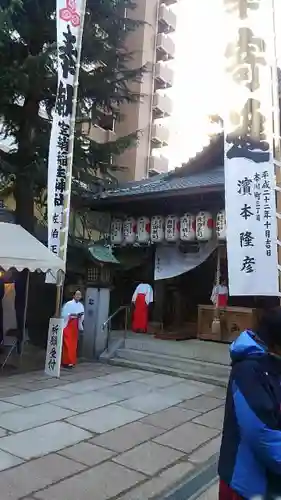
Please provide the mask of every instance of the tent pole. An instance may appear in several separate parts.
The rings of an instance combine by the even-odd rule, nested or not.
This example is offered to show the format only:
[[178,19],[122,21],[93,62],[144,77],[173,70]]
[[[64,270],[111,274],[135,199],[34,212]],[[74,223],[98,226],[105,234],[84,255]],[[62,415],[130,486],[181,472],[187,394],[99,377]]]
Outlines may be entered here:
[[60,271],[59,270],[57,274],[56,293],[56,300],[55,317],[58,318],[60,317],[61,309],[62,305],[62,301],[64,282],[64,273],[62,276]]
[[25,305],[23,319],[23,337],[21,343],[21,349],[20,353],[22,356],[22,353],[26,339],[26,331],[27,311],[28,305],[29,291],[30,275],[30,271],[28,270],[27,274],[25,290]]

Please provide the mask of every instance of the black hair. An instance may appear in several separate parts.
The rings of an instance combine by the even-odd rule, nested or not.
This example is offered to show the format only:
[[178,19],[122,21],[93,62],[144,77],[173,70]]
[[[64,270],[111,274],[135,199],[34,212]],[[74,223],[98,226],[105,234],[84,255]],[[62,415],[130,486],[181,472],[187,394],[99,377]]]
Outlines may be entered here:
[[281,309],[279,306],[278,308],[274,308],[266,310],[263,314],[261,318],[256,332],[259,338],[265,343],[267,347],[271,348],[276,347],[281,347]]

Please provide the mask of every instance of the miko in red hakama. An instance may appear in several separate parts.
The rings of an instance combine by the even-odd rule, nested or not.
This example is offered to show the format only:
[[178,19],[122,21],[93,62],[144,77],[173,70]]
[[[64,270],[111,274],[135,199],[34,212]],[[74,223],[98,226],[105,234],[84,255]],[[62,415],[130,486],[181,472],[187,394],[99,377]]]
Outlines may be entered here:
[[84,305],[80,302],[81,296],[80,291],[77,291],[74,296],[73,300],[69,301],[63,306],[62,311],[62,317],[64,320],[63,339],[62,354],[62,366],[72,368],[77,362],[77,351],[79,334],[79,330],[82,331],[83,329],[84,311]]
[[148,306],[146,302],[146,298],[145,294],[138,294],[138,295],[136,299],[134,313],[133,312],[132,330],[135,332],[140,332],[147,333],[148,321]]
[[147,284],[141,282],[137,287],[133,295],[132,300],[134,307],[133,317],[132,324],[132,331],[140,333],[147,333],[148,325],[148,319],[149,305],[153,300],[153,291],[151,286]]
[[77,361],[77,355],[78,337],[79,333],[78,324],[78,317],[74,318],[70,318],[67,325],[63,331],[63,338],[62,361],[62,365],[67,366],[72,366],[76,365]]

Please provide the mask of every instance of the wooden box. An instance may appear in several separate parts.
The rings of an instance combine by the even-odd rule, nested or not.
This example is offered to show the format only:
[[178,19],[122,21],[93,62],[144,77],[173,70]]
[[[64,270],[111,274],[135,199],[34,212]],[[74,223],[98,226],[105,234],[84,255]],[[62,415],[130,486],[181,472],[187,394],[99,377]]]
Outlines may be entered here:
[[214,317],[214,307],[212,306],[199,305],[198,310],[198,338],[204,340],[208,340],[228,342],[235,340],[242,331],[248,329],[252,329],[255,327],[256,317],[256,310],[250,308],[228,307],[225,309],[220,311],[221,331],[220,335],[216,335],[212,333],[212,324]]

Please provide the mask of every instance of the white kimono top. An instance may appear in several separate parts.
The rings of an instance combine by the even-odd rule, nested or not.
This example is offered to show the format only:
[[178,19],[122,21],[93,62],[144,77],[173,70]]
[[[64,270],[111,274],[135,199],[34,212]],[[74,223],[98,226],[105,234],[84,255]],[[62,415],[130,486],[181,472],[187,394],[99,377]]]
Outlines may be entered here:
[[148,284],[147,284],[142,283],[138,285],[134,293],[132,298],[132,302],[135,303],[138,295],[140,294],[144,294],[146,303],[148,305],[153,302],[153,291],[152,287]]
[[62,308],[62,310],[61,315],[64,320],[64,329],[67,325],[71,315],[76,315],[81,314],[83,315],[79,317],[78,329],[83,332],[84,311],[84,306],[81,302],[77,302],[73,299],[67,302],[66,302]]

